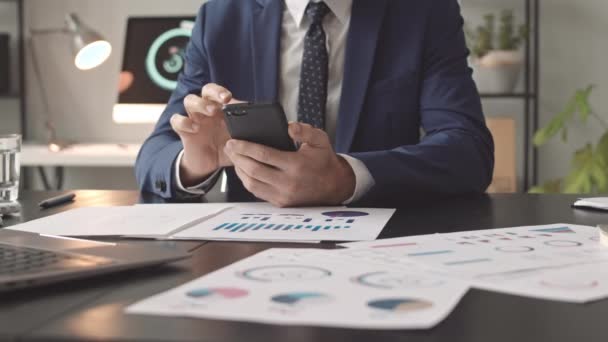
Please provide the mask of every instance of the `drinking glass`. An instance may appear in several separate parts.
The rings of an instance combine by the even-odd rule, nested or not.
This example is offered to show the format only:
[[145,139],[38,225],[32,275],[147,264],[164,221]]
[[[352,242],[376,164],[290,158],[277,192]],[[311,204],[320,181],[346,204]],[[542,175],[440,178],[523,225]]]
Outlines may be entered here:
[[12,134],[8,135],[0,135],[0,202],[10,202],[17,201],[19,193],[20,169],[20,161],[19,156],[21,149],[22,137],[17,134]]

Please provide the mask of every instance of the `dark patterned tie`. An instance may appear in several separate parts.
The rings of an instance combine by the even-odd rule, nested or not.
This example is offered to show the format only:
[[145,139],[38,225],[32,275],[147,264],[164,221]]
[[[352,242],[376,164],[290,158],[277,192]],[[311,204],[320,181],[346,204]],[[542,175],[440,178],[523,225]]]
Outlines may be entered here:
[[327,98],[328,70],[328,65],[329,59],[326,44],[326,34],[322,25],[323,18],[331,11],[324,2],[320,2],[316,3],[310,2],[306,10],[306,15],[310,19],[311,23],[304,40],[304,51],[301,72],[301,77],[299,90],[298,111],[298,121],[309,124],[317,128],[325,129],[325,117]]

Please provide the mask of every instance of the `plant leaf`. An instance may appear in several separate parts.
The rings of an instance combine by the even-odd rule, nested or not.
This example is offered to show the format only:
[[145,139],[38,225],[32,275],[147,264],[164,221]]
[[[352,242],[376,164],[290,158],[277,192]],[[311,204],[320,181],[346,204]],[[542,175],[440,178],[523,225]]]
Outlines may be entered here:
[[578,90],[575,95],[575,99],[580,117],[583,122],[586,123],[592,111],[589,101],[589,98],[594,87],[589,85],[587,88]]
[[600,139],[596,148],[596,150],[599,155],[604,161],[608,162],[608,132],[605,132]]
[[564,129],[566,122],[572,118],[577,109],[576,96],[573,96],[571,100],[568,103],[565,109],[557,115],[550,121],[548,125],[541,129],[535,134],[534,139],[534,145],[538,147],[545,144],[556,135]]
[[[593,166],[590,171],[591,178],[595,186],[595,191],[601,193],[605,193],[608,189],[608,175],[605,170],[600,164],[596,162]],[[596,160],[597,162],[597,157]]]
[[608,192],[608,132],[606,132],[600,139],[596,147],[594,157],[595,163],[593,173],[594,182],[596,183],[597,191],[601,193],[605,193]]
[[565,193],[572,194],[588,194],[593,192],[593,169],[595,165],[593,148],[591,144],[587,144],[585,147],[575,153],[572,169],[569,175],[565,179],[563,189]]
[[529,191],[530,194],[556,194],[561,192],[562,183],[562,179],[557,179],[555,180],[551,180],[547,182],[540,186],[532,187]]

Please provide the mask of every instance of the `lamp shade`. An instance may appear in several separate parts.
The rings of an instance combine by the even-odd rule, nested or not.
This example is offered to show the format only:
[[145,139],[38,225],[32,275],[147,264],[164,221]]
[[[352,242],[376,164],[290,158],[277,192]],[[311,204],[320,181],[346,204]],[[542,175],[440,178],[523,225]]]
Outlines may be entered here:
[[67,14],[66,21],[67,30],[71,35],[75,66],[81,70],[89,70],[97,67],[104,63],[110,57],[112,50],[112,46],[102,35],[85,25],[75,14]]

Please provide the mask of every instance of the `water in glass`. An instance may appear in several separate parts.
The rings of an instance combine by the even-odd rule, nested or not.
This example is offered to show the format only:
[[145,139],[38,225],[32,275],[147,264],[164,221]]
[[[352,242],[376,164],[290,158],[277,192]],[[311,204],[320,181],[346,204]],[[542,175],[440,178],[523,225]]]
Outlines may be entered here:
[[0,135],[0,202],[10,202],[18,200],[19,191],[20,169],[19,155],[21,147],[21,137],[18,135]]

